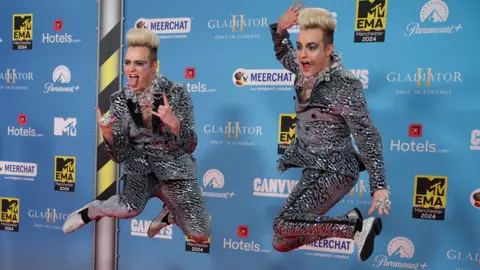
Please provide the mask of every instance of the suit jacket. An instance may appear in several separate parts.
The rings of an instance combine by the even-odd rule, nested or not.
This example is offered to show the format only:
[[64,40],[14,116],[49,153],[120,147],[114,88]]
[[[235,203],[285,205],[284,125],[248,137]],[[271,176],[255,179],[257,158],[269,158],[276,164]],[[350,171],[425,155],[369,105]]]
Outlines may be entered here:
[[[297,59],[295,50],[290,40],[288,31],[282,34],[277,34],[277,24],[272,24],[270,28],[276,57],[285,68],[295,74],[295,86],[296,94],[295,98],[296,123],[295,127],[296,137],[278,161],[278,170],[282,173],[289,168],[293,167],[310,168],[333,171],[354,177],[358,177],[359,170],[366,169],[370,180],[370,190],[372,195],[376,190],[387,188],[386,183],[381,137],[379,132],[372,122],[367,106],[361,81],[342,65],[341,60],[337,53],[333,53],[331,67],[324,69],[319,75],[313,86],[311,96],[308,100],[300,102],[299,96],[302,89],[299,83],[303,76]],[[352,143],[352,136],[360,151],[358,155]]]
[[197,135],[195,131],[194,114],[192,100],[184,85],[173,82],[161,75],[157,75],[156,82],[157,91],[154,96],[154,109],[158,111],[158,106],[163,103],[163,92],[165,92],[171,109],[180,122],[180,133],[176,137],[162,121],[156,116],[152,115],[152,129],[144,128],[141,112],[137,111],[137,106],[128,95],[126,87],[112,94],[110,98],[110,113],[118,119],[112,125],[113,136],[113,145],[106,144],[105,151],[116,163],[124,163],[125,174],[140,174],[145,175],[153,172],[159,180],[197,179],[196,160],[193,155],[197,145]]

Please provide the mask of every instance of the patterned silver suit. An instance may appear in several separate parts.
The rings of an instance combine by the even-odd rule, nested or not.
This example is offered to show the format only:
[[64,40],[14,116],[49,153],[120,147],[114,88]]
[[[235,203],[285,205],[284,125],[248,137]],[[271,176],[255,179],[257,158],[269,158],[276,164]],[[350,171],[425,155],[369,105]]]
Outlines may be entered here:
[[[357,209],[339,217],[322,216],[349,192],[357,182],[361,169],[364,165],[369,174],[371,194],[380,189],[386,189],[386,185],[381,138],[370,117],[365,98],[362,83],[347,69],[342,65],[340,57],[335,52],[332,56],[332,65],[321,72],[314,84],[310,98],[304,101],[299,101],[301,89],[302,73],[288,32],[277,34],[277,24],[272,24],[270,28],[276,57],[285,68],[296,75],[295,81],[296,95],[295,100],[296,122],[296,138],[278,160],[278,171],[282,173],[288,169],[296,167],[304,168],[301,179],[274,220],[274,234],[272,243],[276,250],[285,252],[324,238],[337,237],[353,239],[354,233],[361,228],[361,215]],[[360,151],[358,155],[352,143],[352,135]]]
[[[107,154],[116,162],[124,164],[124,188],[121,193],[104,201],[96,200],[87,205],[82,209],[73,213],[80,215],[84,224],[105,216],[123,218],[129,218],[139,215],[143,210],[148,200],[154,196],[164,201],[166,208],[154,221],[155,226],[149,229],[149,236],[153,237],[161,228],[173,222],[179,226],[185,234],[194,240],[200,242],[206,241],[210,234],[210,220],[206,210],[205,203],[199,186],[197,182],[196,160],[193,155],[197,145],[197,136],[195,131],[194,114],[191,98],[183,85],[175,83],[160,75],[156,76],[153,109],[158,110],[158,105],[163,105],[163,92],[165,92],[169,105],[181,124],[178,136],[174,135],[162,122],[157,116],[152,115],[152,128],[145,127],[140,109],[131,90],[126,87],[112,94],[110,99],[111,103],[110,112],[116,119],[112,126],[113,138],[113,145],[109,145],[105,139]],[[79,220],[76,225],[72,222],[64,230],[69,232],[78,229],[74,226],[84,226]]]

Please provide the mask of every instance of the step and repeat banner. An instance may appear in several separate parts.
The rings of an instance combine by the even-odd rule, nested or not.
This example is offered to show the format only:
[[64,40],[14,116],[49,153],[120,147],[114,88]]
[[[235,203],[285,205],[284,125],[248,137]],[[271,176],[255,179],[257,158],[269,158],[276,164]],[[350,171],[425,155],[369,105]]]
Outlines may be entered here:
[[42,1],[24,0],[20,1],[9,1],[0,10],[0,108],[0,269],[10,270],[23,269],[79,270],[92,269],[92,227],[69,235],[63,233],[62,226],[69,213],[81,206],[93,197],[95,170],[95,126],[97,35],[97,1],[66,1],[56,0]]
[[[392,205],[390,216],[384,218],[384,229],[375,246],[375,252],[369,260],[362,263],[357,258],[357,250],[352,241],[337,239],[317,242],[288,253],[275,252],[271,244],[273,218],[300,177],[300,170],[292,170],[282,175],[276,172],[276,160],[294,136],[293,127],[294,109],[292,85],[294,77],[276,61],[268,25],[277,21],[293,1],[183,1],[125,0],[124,33],[133,27],[146,27],[156,32],[160,38],[159,60],[161,73],[171,79],[185,84],[193,99],[199,144],[195,154],[198,159],[198,181],[202,188],[212,220],[212,234],[208,244],[192,244],[176,226],[168,227],[152,239],[145,237],[149,224],[161,210],[162,202],[152,199],[143,213],[134,219],[120,221],[119,250],[119,269],[249,269],[253,270],[282,269],[476,269],[480,259],[480,193],[478,161],[480,157],[479,93],[476,67],[478,63],[479,22],[475,12],[480,6],[477,1],[429,0],[394,1],[390,0],[306,1],[306,6],[324,7],[333,12],[338,24],[335,40],[335,48],[343,57],[345,64],[363,83],[374,122],[381,132]],[[368,174],[362,173],[358,185],[328,214],[337,216],[357,206],[366,214],[371,202]],[[295,41],[299,29],[291,29],[291,39]]]
[[[152,239],[146,237],[149,224],[162,210],[162,201],[152,199],[142,214],[132,219],[119,221],[118,269],[216,269],[286,270],[295,269],[477,269],[480,261],[480,170],[477,165],[480,155],[479,91],[476,68],[480,60],[476,49],[480,38],[476,13],[480,5],[477,1],[429,0],[394,1],[390,0],[306,1],[306,6],[327,8],[332,11],[338,25],[335,40],[336,51],[342,55],[344,63],[363,83],[372,117],[382,136],[388,183],[391,191],[392,211],[384,220],[384,230],[377,239],[374,254],[367,262],[359,262],[355,245],[347,239],[329,239],[313,243],[288,253],[278,253],[272,247],[273,219],[298,181],[301,171],[297,169],[278,174],[275,162],[294,137],[293,76],[276,61],[268,25],[277,21],[294,1],[281,0],[270,3],[254,1],[183,1],[125,0],[124,35],[131,27],[146,27],[156,32],[160,38],[159,71],[172,80],[185,83],[194,103],[199,144],[195,154],[198,161],[198,178],[212,221],[212,234],[207,244],[192,243],[175,225],[167,227]],[[92,268],[93,227],[92,223],[67,236],[60,230],[67,215],[93,198],[95,171],[95,123],[98,1],[23,1],[4,5],[0,12],[0,114],[0,269],[22,269],[83,270]],[[338,215],[357,207],[367,216],[371,201],[368,174],[362,173],[357,186],[327,214]],[[295,41],[299,29],[291,28],[291,40]]]

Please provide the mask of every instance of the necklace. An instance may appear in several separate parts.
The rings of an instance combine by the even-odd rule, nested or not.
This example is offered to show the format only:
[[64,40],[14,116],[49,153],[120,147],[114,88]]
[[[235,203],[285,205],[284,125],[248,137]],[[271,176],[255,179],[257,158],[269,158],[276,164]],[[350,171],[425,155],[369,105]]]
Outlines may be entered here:
[[135,113],[143,113],[148,112],[148,108],[152,108],[154,101],[154,95],[160,93],[159,89],[159,85],[156,83],[158,76],[156,76],[145,88],[145,90],[141,91],[134,91],[131,87],[127,86],[125,93],[126,93],[126,98],[132,100],[136,105]]

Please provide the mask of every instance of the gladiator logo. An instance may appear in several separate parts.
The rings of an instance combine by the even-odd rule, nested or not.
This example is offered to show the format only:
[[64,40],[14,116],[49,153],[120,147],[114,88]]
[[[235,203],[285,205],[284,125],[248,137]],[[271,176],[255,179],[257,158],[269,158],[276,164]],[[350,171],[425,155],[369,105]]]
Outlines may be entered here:
[[69,156],[55,156],[55,186],[54,190],[57,191],[70,192],[74,192],[75,190],[76,163],[76,158]]
[[13,14],[13,27],[12,32],[13,50],[32,50],[33,30],[33,14]]
[[354,43],[371,42],[385,42],[385,35],[387,12],[388,0],[357,0],[356,13],[355,28]]
[[20,206],[20,201],[18,198],[14,198],[0,197],[1,210],[0,215],[0,230],[15,232],[19,232]]
[[278,144],[277,153],[280,154],[284,154],[286,150],[291,143],[295,138],[296,114],[280,114],[279,117],[279,125],[278,140]]
[[448,181],[448,177],[444,176],[430,176],[418,175],[415,177],[414,192],[414,196],[412,218],[418,219],[439,220],[445,220],[445,215],[446,201]]
[[[227,122],[228,126],[227,130],[227,138],[231,138],[232,137],[236,139],[238,139],[239,135],[240,123],[238,122]],[[234,127],[232,129],[232,123],[234,123]]]
[[6,82],[10,84],[11,83],[15,84],[16,82],[17,77],[16,72],[16,70],[14,69],[7,69],[6,76],[5,75],[6,79]]

